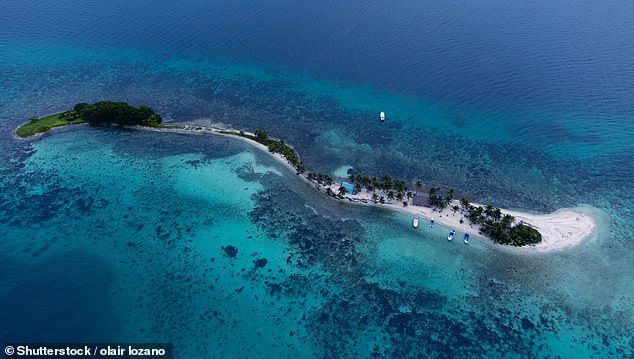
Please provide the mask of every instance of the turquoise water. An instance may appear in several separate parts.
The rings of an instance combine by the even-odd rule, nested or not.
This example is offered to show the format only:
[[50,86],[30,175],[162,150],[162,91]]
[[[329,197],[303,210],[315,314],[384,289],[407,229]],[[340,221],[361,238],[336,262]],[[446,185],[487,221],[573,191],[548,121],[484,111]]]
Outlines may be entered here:
[[[158,3],[82,2],[9,2],[0,16],[0,161],[0,304],[0,339],[7,341],[173,341],[177,357],[632,357],[634,344],[632,265],[633,158],[634,115],[632,101],[631,4],[516,4],[512,7],[480,1],[459,11],[451,5],[411,2],[329,3],[318,6],[305,3],[194,2],[187,7],[168,1]],[[482,240],[446,242],[446,227],[412,229],[410,216],[337,202],[318,194],[270,157],[239,141],[220,137],[77,127],[57,131],[34,141],[16,140],[11,131],[28,117],[62,111],[79,101],[119,100],[152,106],[169,122],[265,129],[296,147],[309,168],[333,174],[346,165],[359,172],[391,175],[456,189],[460,196],[509,208],[543,212],[586,203],[599,210],[600,224],[597,235],[582,245],[557,253],[525,256],[501,250]],[[379,110],[388,113],[385,124],[378,121]],[[225,250],[229,245],[239,249],[233,258]],[[73,15],[73,25],[61,20]]]

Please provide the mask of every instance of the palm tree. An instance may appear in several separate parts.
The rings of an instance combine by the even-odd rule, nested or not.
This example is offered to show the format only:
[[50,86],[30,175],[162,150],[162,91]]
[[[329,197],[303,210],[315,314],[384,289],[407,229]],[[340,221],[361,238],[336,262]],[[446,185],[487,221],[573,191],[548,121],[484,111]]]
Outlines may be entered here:
[[362,182],[363,186],[368,186],[368,185],[371,181],[369,177],[364,175],[363,177],[362,175]]
[[469,206],[470,204],[468,200],[464,198],[462,198],[461,197],[460,202],[463,208],[464,209],[466,210]]
[[375,193],[372,194],[372,199],[375,203],[378,202],[379,198],[379,196]]
[[488,216],[492,216],[492,214],[494,210],[494,206],[490,204],[489,204],[485,206],[485,210],[484,213]]
[[256,129],[254,133],[257,142],[264,143],[268,140],[268,133],[265,131],[261,131],[263,130]]
[[393,200],[395,198],[394,193],[393,191],[388,191],[387,194],[387,199],[389,200]]
[[454,213],[455,216],[455,213],[461,208],[457,205],[454,205],[452,208],[452,209]]
[[447,202],[451,202],[454,198],[454,189],[449,189],[447,193]]
[[416,189],[419,190],[422,188],[422,183],[419,181],[417,181],[415,185]]
[[382,183],[381,187],[385,190],[390,190],[388,189],[392,188],[392,178],[388,175],[384,175],[382,179]]
[[406,189],[405,183],[403,181],[399,180],[395,180],[393,186],[396,191],[397,189],[397,192],[404,192]]
[[491,217],[497,221],[499,221],[502,217],[501,211],[500,208],[496,208],[493,210],[493,214],[492,212]]
[[346,193],[346,188],[344,186],[340,186],[338,189],[338,193],[340,196],[344,196]]

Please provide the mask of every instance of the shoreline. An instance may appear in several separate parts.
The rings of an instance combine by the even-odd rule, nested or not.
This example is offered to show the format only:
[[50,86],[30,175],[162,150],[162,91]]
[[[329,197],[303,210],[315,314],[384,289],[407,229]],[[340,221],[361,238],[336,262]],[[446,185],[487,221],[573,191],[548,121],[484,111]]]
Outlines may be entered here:
[[[419,226],[428,225],[429,220],[433,218],[435,222],[457,232],[454,241],[461,241],[463,233],[469,233],[471,239],[484,239],[494,247],[519,253],[546,253],[553,252],[576,246],[591,238],[597,232],[597,220],[591,215],[580,210],[580,207],[559,209],[549,214],[534,214],[513,210],[501,209],[503,215],[509,214],[515,217],[517,221],[521,221],[534,227],[542,234],[542,240],[539,244],[522,246],[521,247],[498,244],[479,233],[479,226],[471,224],[462,211],[454,212],[447,208],[441,211],[428,207],[415,206],[410,204],[406,207],[402,206],[402,202],[388,201],[383,204],[373,202],[369,193],[363,191],[358,195],[346,195],[342,197],[330,196],[340,200],[345,200],[362,205],[373,205],[420,217],[421,222]],[[222,133],[223,129],[205,126],[194,126],[184,125],[183,129],[158,128],[149,130],[189,133],[193,130],[197,133],[208,133],[236,138],[245,142],[267,153],[272,156],[292,172],[298,172],[280,153],[271,153],[266,146],[256,141],[237,135]],[[298,174],[303,180],[321,192],[328,188],[308,179],[305,174]],[[337,183],[329,187],[336,194],[338,187]],[[459,201],[455,200],[451,204],[459,204]],[[477,207],[481,204],[471,203]],[[243,132],[249,135],[254,135],[248,132]],[[463,223],[459,222],[462,217]],[[426,218],[427,222],[421,220]]]
[[[532,214],[515,210],[501,209],[503,215],[508,214],[514,216],[518,220],[535,227],[542,234],[542,241],[536,245],[514,246],[498,244],[479,233],[479,226],[470,223],[464,215],[463,210],[454,212],[448,208],[441,210],[426,206],[416,206],[409,204],[403,207],[402,202],[389,200],[384,203],[377,203],[372,201],[371,194],[364,190],[357,194],[341,196],[329,195],[338,200],[347,200],[352,203],[387,208],[421,218],[420,226],[426,226],[432,218],[436,223],[456,231],[455,241],[461,241],[464,233],[469,233],[471,239],[484,239],[496,248],[522,254],[537,253],[550,253],[579,245],[595,235],[597,231],[597,220],[587,212],[594,207],[588,207],[588,211],[580,211],[584,207],[562,208],[548,214]],[[308,184],[327,195],[328,187],[333,193],[337,193],[339,181],[329,187],[308,179],[304,173],[300,173],[282,154],[270,152],[268,147],[254,140],[236,134],[224,133],[222,131],[239,131],[206,126],[182,125],[173,125],[178,127],[173,128],[161,127],[157,128],[140,126],[136,126],[132,128],[149,131],[191,134],[209,134],[230,137],[240,140],[270,155],[289,170],[297,175]],[[30,137],[25,139],[36,139],[48,131]],[[451,204],[459,205],[459,201],[455,200]],[[243,132],[244,134],[253,136],[253,133]],[[481,204],[471,203],[477,207]],[[427,222],[421,220],[425,218]]]
[[[459,201],[455,200],[444,210],[440,210],[426,206],[416,206],[409,204],[403,207],[402,202],[394,201],[387,201],[383,204],[375,203],[369,194],[365,190],[355,195],[346,194],[343,198],[351,202],[366,205],[374,205],[388,208],[418,217],[420,222],[419,226],[427,226],[432,218],[436,223],[456,232],[455,241],[461,241],[464,234],[468,233],[471,239],[484,239],[494,247],[520,253],[544,253],[557,251],[578,245],[593,237],[597,231],[597,220],[587,211],[594,208],[589,206],[585,212],[583,206],[571,208],[562,208],[547,214],[534,214],[513,210],[501,209],[502,215],[508,214],[515,217],[516,221],[521,221],[536,228],[542,234],[542,241],[536,245],[515,246],[499,244],[479,233],[479,226],[469,222],[462,209],[454,212],[448,208],[452,205],[459,205]],[[330,188],[335,192],[337,185],[334,185]],[[484,206],[477,203],[470,203],[475,206]],[[459,223],[462,218],[464,223]]]

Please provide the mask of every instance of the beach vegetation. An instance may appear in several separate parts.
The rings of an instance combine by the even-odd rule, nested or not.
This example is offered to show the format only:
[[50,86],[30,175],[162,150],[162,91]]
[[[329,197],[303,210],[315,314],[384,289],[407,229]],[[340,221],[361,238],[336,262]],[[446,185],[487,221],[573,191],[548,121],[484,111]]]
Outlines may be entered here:
[[122,125],[136,125],[150,127],[159,127],[162,121],[161,117],[148,107],[143,105],[138,108],[123,102],[100,101],[91,105],[83,103],[77,104],[74,109],[84,121],[88,122],[92,126],[108,125],[113,124]]
[[449,203],[454,200],[454,189],[450,189],[447,191],[446,202]]
[[99,101],[93,104],[83,103],[78,103],[70,110],[40,118],[34,117],[29,118],[29,122],[19,127],[16,131],[16,135],[20,137],[29,137],[37,133],[45,132],[51,128],[86,122],[93,126],[113,124],[124,125],[137,125],[149,127],[161,127],[162,117],[146,106],[142,106],[136,108],[124,102]]
[[[240,136],[257,142],[266,146],[271,153],[279,153],[295,168],[298,174],[301,174],[305,172],[305,167],[304,162],[300,161],[299,156],[295,150],[284,142],[284,140],[276,140],[271,138],[267,132],[256,128],[253,135],[248,134],[243,131],[236,132],[232,131],[220,131],[220,133]],[[317,179],[316,173],[310,174],[306,175],[313,177],[307,179]],[[326,182],[324,177],[318,182]],[[328,185],[331,185],[333,181],[329,181]]]
[[269,139],[269,137],[267,132],[262,130],[256,129],[254,132],[255,136],[255,140],[263,144],[267,144],[267,142]]
[[83,120],[74,115],[67,115],[67,112],[60,113],[47,116],[41,118],[35,117],[31,117],[28,122],[19,127],[16,131],[16,135],[23,138],[31,137],[33,135],[47,131],[55,127],[65,126],[71,124],[76,124],[84,122]]
[[469,207],[470,203],[466,198],[461,198],[460,200],[460,204],[465,211],[468,207]]
[[488,237],[495,242],[501,244],[517,246],[522,246],[541,243],[542,237],[538,230],[522,222],[516,224],[513,216],[507,214],[503,216],[500,209],[491,205],[484,206],[486,207],[469,205],[466,209],[468,218],[472,224],[476,224],[480,226],[480,232]]

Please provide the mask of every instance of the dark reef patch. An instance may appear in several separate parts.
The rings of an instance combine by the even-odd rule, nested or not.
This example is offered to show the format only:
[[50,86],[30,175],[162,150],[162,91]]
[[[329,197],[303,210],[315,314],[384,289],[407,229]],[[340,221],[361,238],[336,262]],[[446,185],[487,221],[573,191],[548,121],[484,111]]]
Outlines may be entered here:
[[229,257],[234,258],[237,256],[238,250],[237,248],[231,245],[229,245],[225,247],[224,246],[220,248],[225,252],[225,254]]
[[265,258],[260,258],[255,261],[254,262],[255,267],[258,268],[264,268],[268,262],[269,261]]

